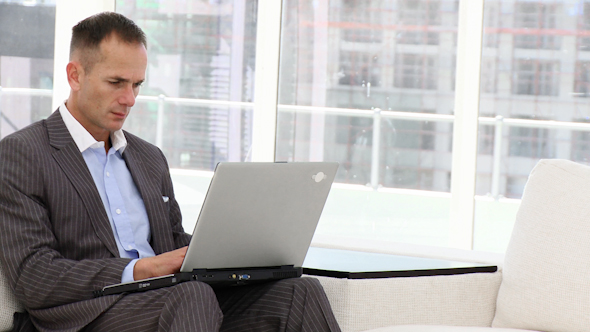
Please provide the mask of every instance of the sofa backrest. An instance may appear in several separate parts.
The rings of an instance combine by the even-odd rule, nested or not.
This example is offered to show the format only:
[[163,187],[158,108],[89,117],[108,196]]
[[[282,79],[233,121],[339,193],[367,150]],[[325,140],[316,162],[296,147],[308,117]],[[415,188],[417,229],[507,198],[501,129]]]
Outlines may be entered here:
[[498,296],[495,316],[492,326],[544,331],[588,331],[590,324],[590,167],[565,160],[541,160],[532,171],[525,188],[512,235],[506,254],[503,270],[503,277]]
[[20,312],[24,311],[23,307],[19,304],[15,297],[13,292],[9,285],[7,280],[2,270],[2,266],[0,264],[0,331],[11,331],[13,324],[13,317],[14,313],[18,311]]

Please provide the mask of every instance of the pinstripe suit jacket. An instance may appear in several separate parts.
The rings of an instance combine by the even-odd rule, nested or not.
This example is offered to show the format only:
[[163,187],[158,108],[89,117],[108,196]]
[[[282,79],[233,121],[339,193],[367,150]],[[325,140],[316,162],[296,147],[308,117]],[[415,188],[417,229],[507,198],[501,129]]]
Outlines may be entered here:
[[[92,177],[82,156],[63,122],[59,112],[55,112],[47,119],[36,123],[3,139],[0,144],[0,259],[17,297],[27,309],[39,330],[58,330],[77,331],[118,301],[122,296],[110,296],[93,299],[92,291],[120,281],[123,270],[130,260],[120,257],[106,212]],[[166,159],[158,148],[126,132],[128,143],[123,156],[145,204],[151,228],[151,243],[156,255],[188,244],[190,237],[182,228],[180,209],[175,199]],[[164,202],[162,196],[169,196],[168,202]]]

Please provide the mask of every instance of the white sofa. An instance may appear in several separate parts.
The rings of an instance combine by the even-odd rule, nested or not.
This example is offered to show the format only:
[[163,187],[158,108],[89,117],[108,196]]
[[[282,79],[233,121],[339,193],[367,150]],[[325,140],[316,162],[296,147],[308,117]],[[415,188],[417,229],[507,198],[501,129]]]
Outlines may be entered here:
[[[530,174],[502,269],[495,273],[482,273],[447,276],[353,280],[318,277],[323,285],[343,331],[402,332],[493,331],[590,331],[590,167],[563,160],[542,160]],[[12,315],[17,310],[22,310],[14,298],[0,272],[0,331],[9,331],[12,324]]]
[[14,313],[18,311],[21,312],[25,309],[19,304],[10,288],[0,265],[0,331],[11,331],[13,324],[13,317]]
[[427,332],[544,331],[590,331],[590,167],[563,160],[541,160],[534,169],[529,177],[502,268],[500,272],[428,277],[363,280],[320,278],[343,331],[400,332],[423,331]]

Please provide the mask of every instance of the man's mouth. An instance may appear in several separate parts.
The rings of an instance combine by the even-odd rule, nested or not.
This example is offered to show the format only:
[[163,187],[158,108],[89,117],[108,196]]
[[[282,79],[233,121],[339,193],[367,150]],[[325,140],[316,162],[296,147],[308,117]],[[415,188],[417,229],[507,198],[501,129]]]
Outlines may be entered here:
[[126,113],[124,112],[112,112],[112,115],[113,113],[116,117],[120,118],[124,118],[126,117]]

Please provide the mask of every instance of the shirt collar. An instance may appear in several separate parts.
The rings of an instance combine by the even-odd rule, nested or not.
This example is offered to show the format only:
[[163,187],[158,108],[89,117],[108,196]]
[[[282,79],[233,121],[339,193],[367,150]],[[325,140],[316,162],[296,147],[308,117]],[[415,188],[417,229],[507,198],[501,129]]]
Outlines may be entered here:
[[[90,148],[104,148],[104,142],[96,140],[73,116],[67,108],[64,101],[59,108],[60,114],[69,132],[80,151],[83,152]],[[127,141],[122,130],[120,129],[110,134],[111,143],[113,148],[122,154],[126,147]]]

